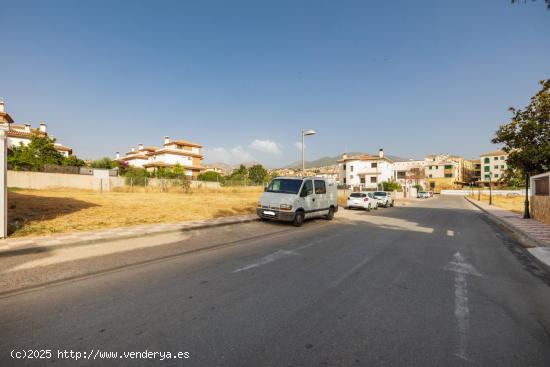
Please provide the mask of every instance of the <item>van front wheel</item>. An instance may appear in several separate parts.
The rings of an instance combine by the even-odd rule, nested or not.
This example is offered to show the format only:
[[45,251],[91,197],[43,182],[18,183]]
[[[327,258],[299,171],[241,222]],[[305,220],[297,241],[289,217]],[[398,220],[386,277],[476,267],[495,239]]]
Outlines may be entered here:
[[294,226],[298,227],[302,226],[303,223],[305,218],[305,215],[303,211],[299,211],[297,212],[296,213],[294,219],[292,223]]
[[328,220],[332,220],[334,217],[334,208],[332,207],[330,207],[326,216],[324,217]]

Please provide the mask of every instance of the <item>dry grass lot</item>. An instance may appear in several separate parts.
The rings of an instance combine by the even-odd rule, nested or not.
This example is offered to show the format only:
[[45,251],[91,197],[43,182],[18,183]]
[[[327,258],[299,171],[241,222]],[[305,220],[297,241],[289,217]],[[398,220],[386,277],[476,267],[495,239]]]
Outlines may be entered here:
[[9,229],[12,236],[44,235],[48,234],[144,224],[177,222],[182,221],[208,219],[233,215],[240,215],[254,213],[262,187],[244,188],[196,189],[189,193],[167,192],[114,192],[100,193],[91,191],[64,189],[40,190],[17,190],[9,192],[8,204],[9,208]]
[[[519,214],[523,213],[524,205],[524,200],[525,200],[524,196],[516,196],[512,197],[504,196],[499,196],[493,195],[493,200],[492,198],[493,205],[506,209]],[[481,195],[481,201],[487,203],[489,202],[489,195]],[[477,200],[479,196],[474,195],[469,197]]]

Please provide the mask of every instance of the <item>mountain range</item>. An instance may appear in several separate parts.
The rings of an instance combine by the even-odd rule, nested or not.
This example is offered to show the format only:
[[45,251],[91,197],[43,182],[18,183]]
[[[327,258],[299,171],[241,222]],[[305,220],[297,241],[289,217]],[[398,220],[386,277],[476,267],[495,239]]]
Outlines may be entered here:
[[[329,166],[335,165],[337,160],[341,159],[342,155],[333,156],[333,157],[329,156],[310,161],[305,160],[305,168],[313,168]],[[296,161],[282,168],[301,168],[302,162],[300,161]],[[394,161],[405,161],[409,159],[391,155],[386,155],[384,156]],[[350,152],[346,155],[351,156],[368,154],[370,153],[358,152]]]

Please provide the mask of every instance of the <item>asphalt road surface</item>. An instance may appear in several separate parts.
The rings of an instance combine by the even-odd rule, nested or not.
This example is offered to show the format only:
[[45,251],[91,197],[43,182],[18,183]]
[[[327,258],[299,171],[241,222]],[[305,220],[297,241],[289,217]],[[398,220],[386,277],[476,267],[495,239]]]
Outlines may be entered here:
[[[120,252],[85,260],[69,257],[66,262],[42,264],[35,276],[40,277],[52,270],[82,268],[83,261],[97,265],[114,263],[118,269],[14,294],[0,297],[0,365],[63,366],[316,366],[550,366],[550,277],[528,258],[515,242],[461,197],[444,197],[371,212],[341,210],[334,221],[317,220],[308,222],[301,228],[275,223],[255,223],[233,226],[202,233],[162,247]],[[169,253],[161,259],[127,267],[121,259],[151,255],[151,251]],[[9,355],[37,350],[51,350],[52,359],[14,359]],[[25,262],[44,261],[36,258],[19,257],[16,265],[2,259],[10,267],[24,268]],[[187,246],[186,240],[194,251],[177,255],[173,246]],[[118,353],[114,359],[100,359],[108,352]],[[145,355],[145,351],[171,353],[171,359],[164,354]],[[122,353],[140,352],[130,359]]]

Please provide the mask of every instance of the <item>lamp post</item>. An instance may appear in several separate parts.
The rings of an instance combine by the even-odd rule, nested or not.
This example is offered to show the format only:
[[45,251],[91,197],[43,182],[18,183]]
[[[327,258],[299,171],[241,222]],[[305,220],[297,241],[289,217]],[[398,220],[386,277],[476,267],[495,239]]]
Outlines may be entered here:
[[493,178],[491,175],[491,170],[489,170],[489,205],[493,205]]
[[302,176],[305,177],[305,157],[304,152],[305,146],[304,142],[305,136],[315,135],[317,133],[313,130],[306,130],[306,131],[302,129],[301,132],[301,140],[302,160]]
[[530,177],[529,179],[529,174],[527,171],[525,174],[525,193],[524,210],[523,219],[528,219],[530,218],[529,205],[528,191],[530,183],[529,184]]

